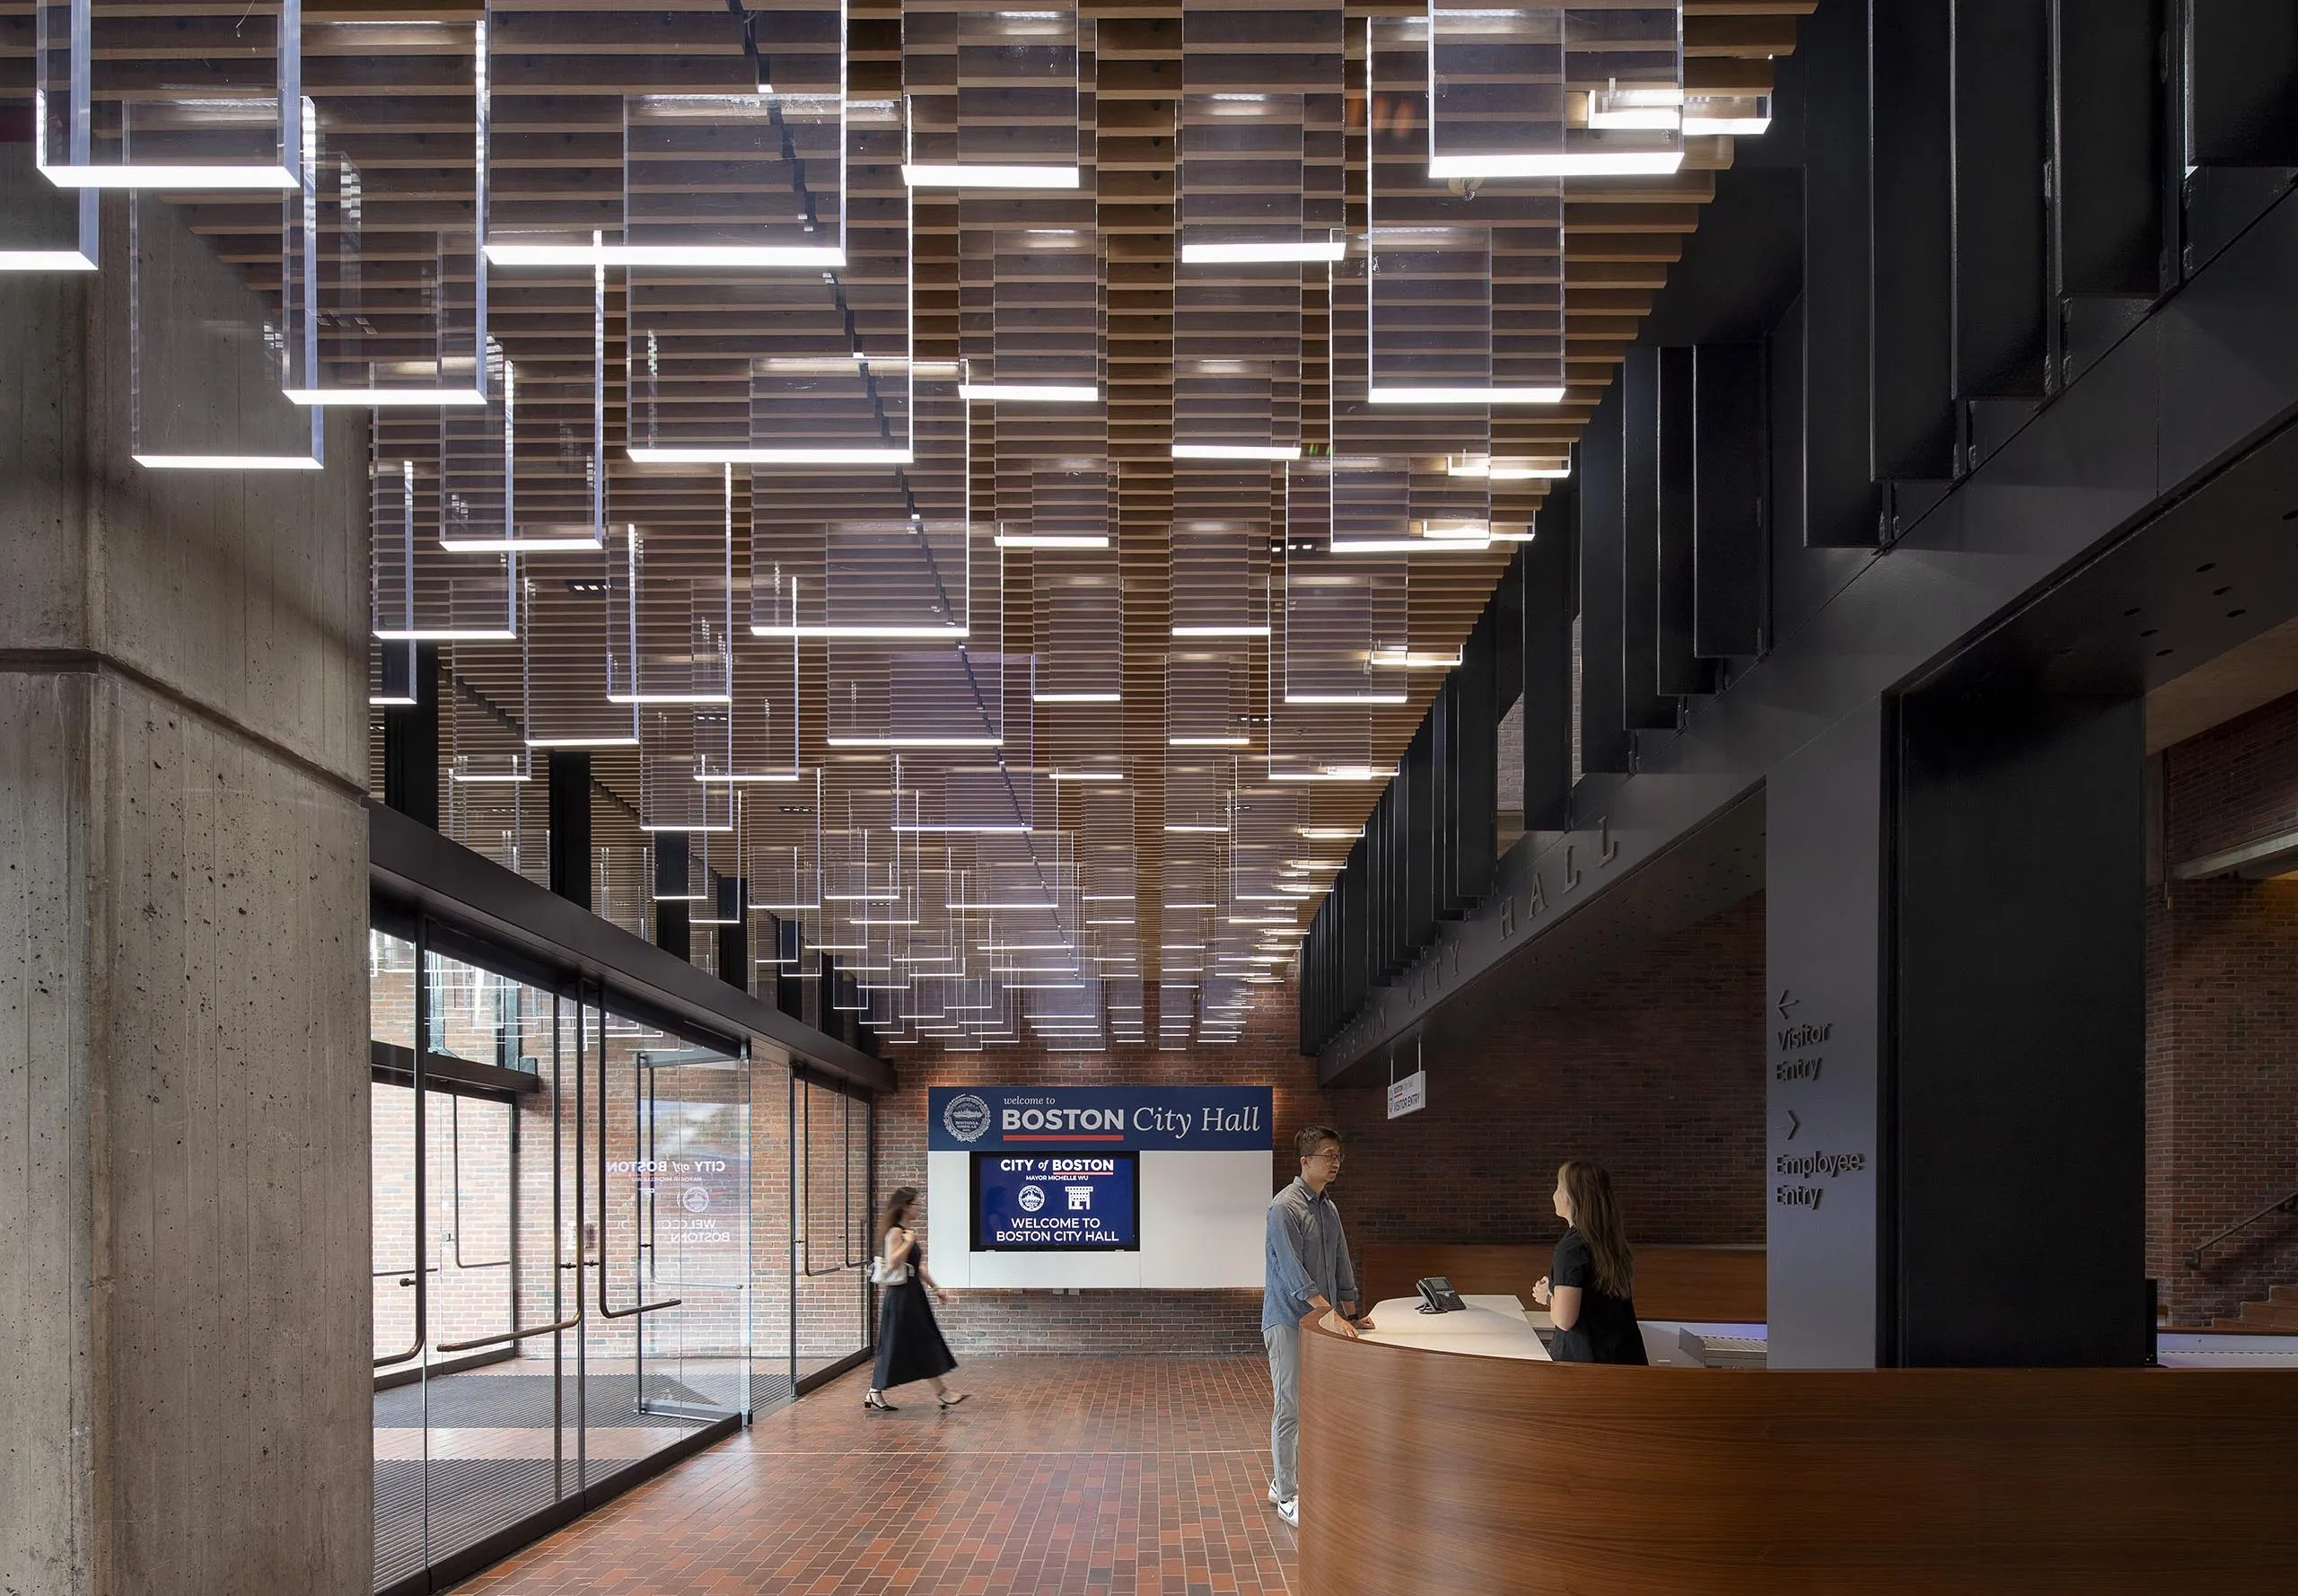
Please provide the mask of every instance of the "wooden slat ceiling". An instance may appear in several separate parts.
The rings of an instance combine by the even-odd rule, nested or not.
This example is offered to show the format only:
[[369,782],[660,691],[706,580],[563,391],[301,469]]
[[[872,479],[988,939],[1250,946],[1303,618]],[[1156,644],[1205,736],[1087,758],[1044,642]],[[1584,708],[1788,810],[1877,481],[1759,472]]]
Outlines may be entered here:
[[[1094,892],[1130,865],[1136,925],[1092,934],[1111,974],[1193,969],[1206,912],[1158,909],[1212,889],[1253,833],[1262,885],[1282,855],[1336,861],[1346,844],[1300,837],[1360,827],[1381,782],[1267,783],[1271,658],[1282,670],[1287,572],[1285,467],[1173,460],[1177,326],[1184,369],[1230,338],[1255,374],[1247,408],[1319,455],[1337,440],[1334,373],[1353,372],[1320,267],[1304,267],[1276,316],[1176,301],[1183,90],[1300,92],[1296,198],[1303,227],[1366,228],[1368,128],[1368,30],[1425,7],[1352,0],[1338,20],[1329,9],[1081,0],[1073,193],[904,190],[900,97],[925,100],[916,125],[959,127],[950,12],[914,0],[908,34],[894,0],[853,0],[845,26],[847,266],[796,323],[776,299],[820,272],[605,273],[606,514],[645,530],[651,576],[699,574],[706,598],[729,504],[722,468],[634,463],[627,447],[699,423],[727,393],[711,374],[767,354],[885,355],[910,284],[919,460],[898,478],[882,469],[734,466],[731,605],[738,764],[786,766],[794,695],[802,767],[824,771],[826,813],[838,816],[890,782],[886,751],[831,746],[856,645],[750,634],[778,601],[769,572],[799,571],[824,516],[953,518],[959,566],[970,556],[974,655],[1039,656],[1039,690],[1104,683],[1121,703],[1037,703],[1007,682],[1003,717],[1030,725],[1028,768],[1121,768],[1122,784],[1035,784]],[[835,86],[838,61],[794,13],[745,13],[710,0],[651,7],[513,0],[490,7],[490,235],[613,233],[623,224],[625,96],[743,92],[764,74]],[[303,75],[326,149],[358,167],[358,295],[329,327],[368,359],[423,352],[444,300],[469,300],[471,260],[440,237],[469,234],[476,162],[470,62],[477,10],[452,0],[309,0]],[[1562,403],[1422,417],[1437,452],[1553,457],[1569,451],[1733,154],[1730,137],[1691,137],[1673,175],[1570,179],[1561,189]],[[592,270],[496,267],[485,294],[488,330],[515,368],[521,520],[586,518],[594,362]],[[529,554],[521,642],[449,645],[463,750],[514,754],[527,720],[599,718],[610,604],[598,553]],[[232,46],[247,3],[98,6],[99,99],[246,79]],[[1381,635],[1434,658],[1456,652],[1513,552],[1501,542],[1482,552],[1386,560],[1342,599],[1381,614]],[[1686,92],[1761,93],[1816,0],[1688,0],[1682,13]],[[1056,368],[1081,314],[1097,321],[1101,405],[954,404],[946,373]],[[281,202],[260,193],[170,196],[259,291],[281,291]],[[380,411],[377,455],[394,504],[401,456],[421,458],[419,519],[438,524],[439,413]],[[1366,764],[1391,765],[1424,714],[1442,671],[1395,671],[1402,702],[1353,711]],[[995,549],[989,529],[1107,530],[1113,551]],[[0,4],[0,64],[14,96],[31,86],[31,8]],[[649,807],[636,750],[598,751],[595,776],[633,817]],[[750,788],[747,824],[759,843],[793,831],[795,786]],[[1529,523],[1541,483],[1490,484],[1494,523]],[[1230,836],[1191,831],[1208,783],[1241,795]],[[486,467],[485,417],[460,414],[448,469]],[[1224,708],[1245,748],[1169,747],[1169,735],[1216,723]],[[829,405],[778,411],[775,429],[834,432],[852,420]],[[653,580],[640,601],[680,625],[696,585]],[[1174,636],[1206,621],[1271,624],[1273,640]],[[756,169],[702,163],[697,192],[759,183]],[[1028,143],[1068,148],[1067,127],[1032,126]],[[1297,891],[1281,916],[1304,925],[1318,899]],[[885,555],[858,545],[841,555],[857,573]],[[1292,878],[1320,893],[1331,872],[1320,864]],[[714,841],[713,866],[743,868]],[[508,802],[539,806],[539,782]]]

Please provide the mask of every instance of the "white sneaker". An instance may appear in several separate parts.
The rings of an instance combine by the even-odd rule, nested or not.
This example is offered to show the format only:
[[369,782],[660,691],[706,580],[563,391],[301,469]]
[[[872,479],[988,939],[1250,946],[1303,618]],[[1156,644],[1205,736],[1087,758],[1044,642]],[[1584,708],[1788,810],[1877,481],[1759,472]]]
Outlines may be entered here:
[[1277,1504],[1276,1511],[1280,1519],[1289,1526],[1298,1528],[1298,1500],[1296,1496],[1284,1499]]
[[1267,1500],[1272,1505],[1281,1505],[1285,1499],[1280,1495],[1273,1481],[1267,1493]]

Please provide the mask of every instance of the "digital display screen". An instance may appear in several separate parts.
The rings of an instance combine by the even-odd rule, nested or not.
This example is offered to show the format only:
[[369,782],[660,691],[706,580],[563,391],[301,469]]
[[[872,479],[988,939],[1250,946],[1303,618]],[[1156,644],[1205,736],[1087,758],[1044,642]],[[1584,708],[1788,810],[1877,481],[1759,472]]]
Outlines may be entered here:
[[1030,1154],[976,1153],[972,1159],[973,1250],[979,1251],[1133,1250],[1138,1250],[1138,1154],[1131,1152]]

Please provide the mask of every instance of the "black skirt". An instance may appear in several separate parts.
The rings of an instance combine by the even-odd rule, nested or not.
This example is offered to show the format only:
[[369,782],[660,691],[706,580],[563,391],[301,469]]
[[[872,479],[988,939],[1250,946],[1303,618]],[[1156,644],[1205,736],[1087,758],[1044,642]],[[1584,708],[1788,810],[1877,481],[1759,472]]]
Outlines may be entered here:
[[941,1334],[926,1290],[914,1272],[906,1284],[882,1288],[873,1388],[882,1391],[914,1381],[939,1377],[956,1368],[956,1362]]

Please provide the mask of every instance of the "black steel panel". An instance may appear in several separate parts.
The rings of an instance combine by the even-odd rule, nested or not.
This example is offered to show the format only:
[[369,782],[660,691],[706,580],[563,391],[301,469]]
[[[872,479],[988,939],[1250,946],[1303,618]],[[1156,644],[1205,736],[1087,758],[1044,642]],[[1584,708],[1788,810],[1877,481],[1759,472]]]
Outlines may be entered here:
[[384,801],[388,807],[434,829],[440,817],[439,690],[442,680],[438,645],[434,642],[417,645],[414,662],[413,704],[388,706],[382,714]]
[[1489,887],[1497,849],[1498,759],[1496,671],[1502,652],[1497,645],[1501,605],[1495,601],[1470,633],[1455,679],[1453,699],[1453,809],[1456,841],[1447,908],[1456,912],[1479,901]]
[[2048,0],[1956,0],[1954,51],[1955,362],[1952,388],[1960,398],[2041,394],[2044,390],[2048,314],[2045,165],[2049,154]]
[[1910,695],[1899,708],[1891,1141],[1885,1163],[1892,1197],[1899,1363],[1912,1366],[2140,1365],[2150,1350],[2145,1309],[2144,714],[2140,701],[1978,697],[1949,692]]
[[[1873,5],[1872,259],[1871,472],[1877,480],[1943,481],[1954,471],[1955,255],[1952,91],[1956,68],[1950,0],[1883,0]],[[2025,173],[2030,183],[2039,184],[2039,153]]]
[[2186,57],[2189,82],[2188,165],[2298,165],[2298,8],[2285,0],[2196,0],[2187,7]]
[[592,800],[591,753],[583,750],[552,750],[548,752],[548,881],[551,891],[585,909],[592,908]]
[[1408,963],[1434,938],[1437,917],[1437,870],[1439,860],[1438,785],[1436,778],[1433,728],[1425,719],[1405,753],[1401,772],[1403,848],[1405,862],[1403,960]]
[[1522,575],[1522,679],[1524,827],[1529,830],[1557,830],[1566,824],[1572,781],[1573,614],[1571,539],[1576,519],[1576,492],[1567,484],[1552,493],[1542,507],[1533,540],[1521,554]]
[[1871,311],[1870,61],[1868,5],[1857,0],[1836,0],[1799,22],[1795,63],[1805,89],[1806,166],[1802,366],[1785,378],[1802,397],[1803,446],[1800,461],[1807,543],[1816,547],[1873,547],[1879,541],[1879,498],[1871,465]]
[[1692,430],[1693,473],[1693,650],[1709,660],[1759,654],[1764,646],[1764,611],[1768,570],[1767,506],[1770,461],[1765,346],[1760,343],[1704,344],[1695,351]]
[[1580,589],[1580,658],[1579,684],[1581,767],[1583,771],[1626,772],[1631,748],[1623,696],[1624,513],[1622,382],[1615,382],[1583,434],[1577,465],[1577,548]]
[[2151,295],[2167,285],[2164,168],[2169,144],[2165,123],[2166,88],[2163,81],[2164,0],[2054,0],[2051,20],[2055,39],[2053,218],[2056,232],[2055,290],[2059,295]]
[[1655,677],[1660,692],[1670,695],[1699,694],[1714,691],[1715,669],[1695,648],[1697,572],[1696,352],[1691,347],[1671,347],[1658,351]]
[[1620,660],[1623,724],[1629,730],[1671,728],[1676,723],[1676,706],[1662,682],[1661,581],[1660,350],[1641,345],[1630,348],[1616,385],[1623,415]]

